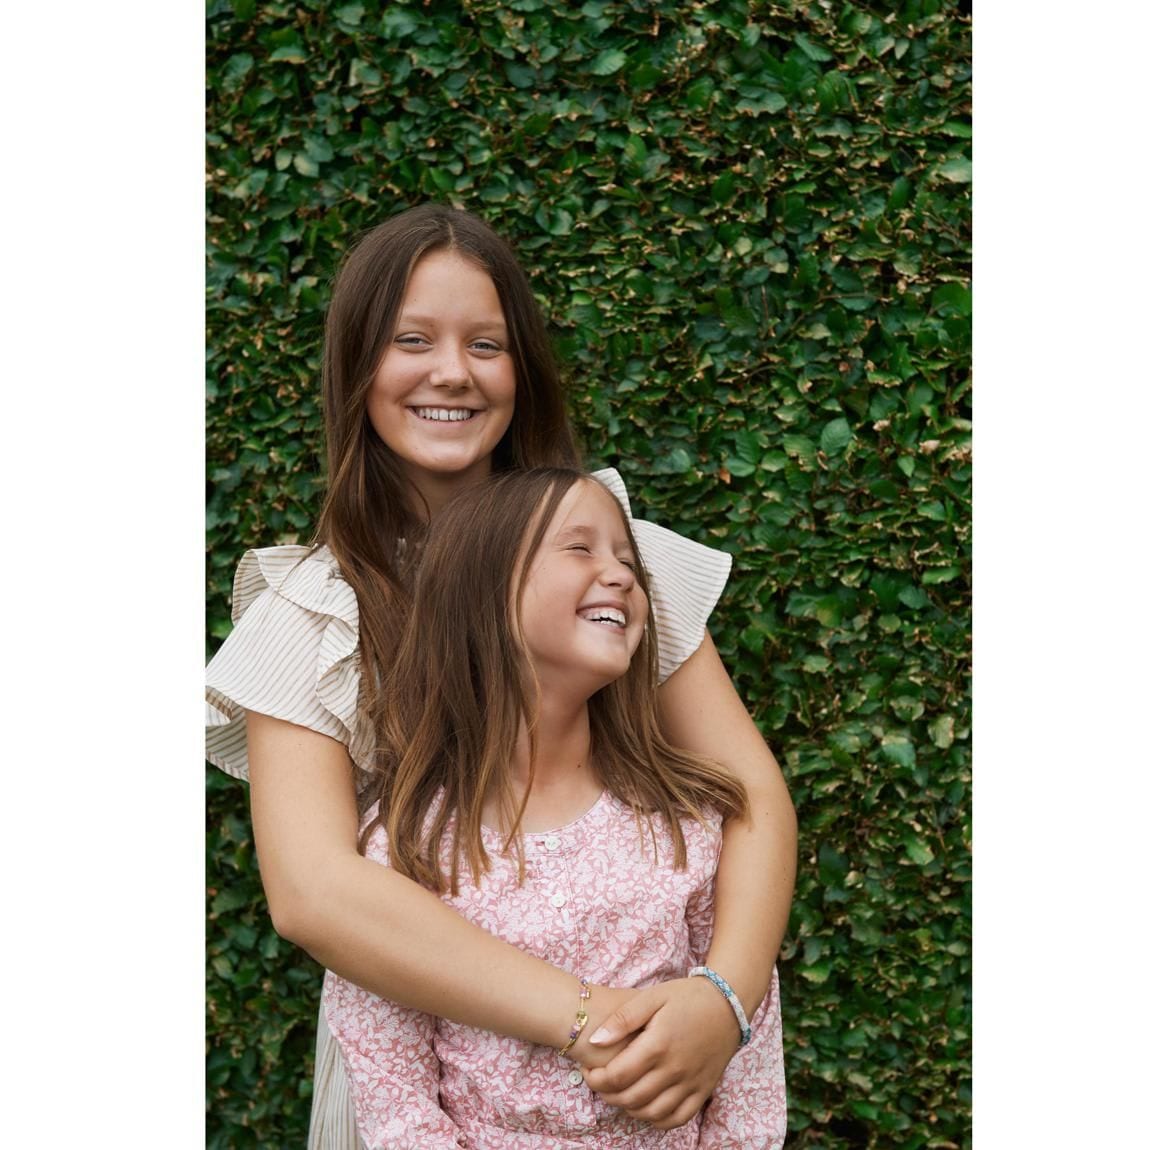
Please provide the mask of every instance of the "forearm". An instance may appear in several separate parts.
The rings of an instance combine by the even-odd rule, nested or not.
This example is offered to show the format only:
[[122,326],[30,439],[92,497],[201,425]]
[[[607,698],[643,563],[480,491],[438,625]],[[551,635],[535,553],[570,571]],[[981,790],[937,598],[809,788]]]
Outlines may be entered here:
[[744,818],[726,820],[723,847],[716,878],[714,932],[706,963],[721,973],[738,993],[748,1013],[755,1011],[767,993],[774,965],[787,927],[795,879],[797,828],[793,808],[784,787],[781,795],[772,787],[760,786],[757,791],[748,785],[750,813]]
[[493,936],[463,918],[428,891],[386,867],[354,855],[337,860],[302,893],[301,909],[290,937],[327,968],[367,990],[397,1003],[465,1024],[552,1046],[562,1045],[578,995],[577,979]]
[[744,782],[749,800],[746,815],[726,820],[723,831],[723,848],[716,880],[714,933],[707,960],[732,986],[751,1014],[765,997],[775,961],[786,929],[795,879],[798,822],[779,766],[735,692],[708,635],[699,649],[660,689],[660,714],[667,736],[676,744],[722,763]]
[[468,922],[420,885],[356,853],[358,826],[350,761],[339,742],[266,716],[248,714],[252,814],[261,875],[276,930],[339,975],[381,997],[435,1015],[534,1042],[562,1046],[578,1000],[578,978],[525,953]]

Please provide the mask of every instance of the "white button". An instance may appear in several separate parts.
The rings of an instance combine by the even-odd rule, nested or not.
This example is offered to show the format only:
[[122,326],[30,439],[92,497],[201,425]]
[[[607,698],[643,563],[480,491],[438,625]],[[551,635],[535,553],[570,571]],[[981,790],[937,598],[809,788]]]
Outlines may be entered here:
[[582,1084],[583,1080],[583,1074],[578,1070],[571,1070],[568,1075],[568,1080],[571,1085],[576,1086]]
[[545,847],[549,850],[554,850],[558,848],[560,844],[560,840],[558,836],[554,835],[550,835],[544,841]]
[[551,905],[556,908],[562,908],[567,901],[565,896],[559,892],[551,896],[550,901]]

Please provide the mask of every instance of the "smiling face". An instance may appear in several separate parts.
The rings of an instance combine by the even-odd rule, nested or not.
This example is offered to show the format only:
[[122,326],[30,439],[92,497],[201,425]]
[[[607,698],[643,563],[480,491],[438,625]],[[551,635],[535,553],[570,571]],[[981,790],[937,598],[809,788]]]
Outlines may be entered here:
[[559,505],[523,578],[519,614],[521,642],[544,689],[557,689],[584,699],[625,673],[644,633],[648,615],[648,600],[636,577],[636,560],[618,503],[595,481],[583,480],[573,485]]
[[481,267],[450,250],[437,250],[419,259],[409,279],[392,338],[377,369],[367,404],[368,418],[377,435],[400,460],[410,481],[427,501],[432,513],[458,489],[490,474],[492,452],[509,427],[514,411],[516,383],[506,321],[494,283]]

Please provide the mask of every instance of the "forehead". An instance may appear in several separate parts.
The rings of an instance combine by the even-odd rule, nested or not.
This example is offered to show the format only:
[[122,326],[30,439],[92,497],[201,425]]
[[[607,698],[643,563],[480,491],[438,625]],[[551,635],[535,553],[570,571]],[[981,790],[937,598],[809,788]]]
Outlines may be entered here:
[[572,486],[562,499],[554,515],[547,534],[554,538],[583,535],[597,532],[611,535],[623,542],[628,542],[628,534],[622,510],[614,497],[599,484],[591,480],[582,480]]
[[405,289],[402,305],[405,310],[418,310],[424,306],[437,310],[446,307],[497,312],[502,316],[502,310],[495,284],[488,272],[473,260],[451,249],[437,249],[423,255],[413,266]]

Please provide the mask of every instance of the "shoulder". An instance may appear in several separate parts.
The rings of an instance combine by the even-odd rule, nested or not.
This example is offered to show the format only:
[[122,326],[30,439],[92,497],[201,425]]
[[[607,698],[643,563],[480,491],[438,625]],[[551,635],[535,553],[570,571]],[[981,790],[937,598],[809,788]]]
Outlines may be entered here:
[[233,630],[209,665],[207,673],[207,730],[208,758],[229,773],[246,778],[247,760],[245,712],[251,710],[303,726],[345,743],[357,764],[369,756],[368,733],[358,723],[357,707],[359,683],[359,611],[354,591],[341,575],[338,564],[328,549],[291,545],[247,551],[239,563],[233,587]]
[[270,591],[303,608],[325,614],[344,615],[353,609],[358,623],[358,612],[354,592],[342,577],[338,562],[326,546],[281,545],[246,551],[238,564],[233,584],[232,611],[233,622],[238,622],[255,600],[266,591]]

